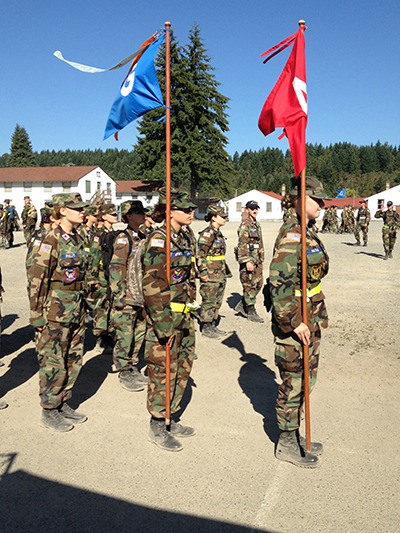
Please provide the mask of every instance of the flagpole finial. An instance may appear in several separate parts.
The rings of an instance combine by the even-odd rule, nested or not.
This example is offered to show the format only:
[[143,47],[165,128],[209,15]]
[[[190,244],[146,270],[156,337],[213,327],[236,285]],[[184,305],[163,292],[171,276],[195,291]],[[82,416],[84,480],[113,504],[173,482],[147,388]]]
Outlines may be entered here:
[[306,23],[305,20],[301,19],[298,21],[298,24],[301,28],[301,26],[305,26]]
[[171,22],[167,21],[164,23],[166,28],[169,29],[170,29],[171,26]]

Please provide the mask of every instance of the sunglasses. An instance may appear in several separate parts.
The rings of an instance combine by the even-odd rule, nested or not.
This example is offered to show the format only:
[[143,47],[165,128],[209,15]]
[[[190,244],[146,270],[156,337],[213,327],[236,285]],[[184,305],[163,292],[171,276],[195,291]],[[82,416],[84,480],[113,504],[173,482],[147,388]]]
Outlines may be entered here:
[[176,211],[180,211],[186,213],[184,214],[189,214],[193,212],[194,210],[194,208],[174,208],[171,210]]

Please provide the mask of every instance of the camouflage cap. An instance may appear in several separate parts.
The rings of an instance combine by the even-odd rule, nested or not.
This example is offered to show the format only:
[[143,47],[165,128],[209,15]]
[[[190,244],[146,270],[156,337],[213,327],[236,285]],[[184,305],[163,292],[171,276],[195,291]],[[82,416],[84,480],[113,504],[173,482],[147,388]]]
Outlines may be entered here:
[[[171,208],[180,209],[196,209],[198,206],[192,203],[187,192],[183,192],[176,190],[171,189]],[[159,202],[162,206],[166,204],[166,188],[164,187],[159,190]]]
[[52,209],[48,207],[44,207],[40,209],[41,219],[42,217],[42,222],[45,220],[43,220],[44,218],[48,218],[50,217],[52,213]]
[[97,214],[98,210],[96,206],[90,205],[89,205],[84,208],[84,211],[86,215],[97,216]]
[[99,212],[101,215],[105,215],[107,214],[112,215],[116,215],[117,217],[117,207],[112,203],[106,203],[108,204],[103,204],[99,205]]
[[44,205],[45,203],[45,207],[52,208],[53,208],[54,205],[52,200],[48,199],[50,200],[45,200]]
[[392,201],[388,201],[387,203],[387,207],[389,207],[393,205],[393,202]]
[[[313,176],[306,176],[306,195],[307,195],[313,198],[324,199],[330,199],[326,194],[323,187],[322,183],[318,179]],[[292,189],[290,192],[291,195],[300,195],[300,185],[301,181],[297,178],[292,178]]]
[[74,209],[79,208],[84,208],[90,205],[86,202],[82,201],[82,196],[78,193],[60,193],[52,196],[52,199],[54,206],[61,207],[65,207]]
[[144,208],[144,212],[146,216],[151,217],[151,215],[152,215],[154,211],[154,207],[152,206],[148,206]]
[[362,199],[362,201],[361,199],[359,203],[362,204],[366,204],[367,202],[367,200],[366,199]]
[[138,200],[129,200],[131,201],[126,201],[121,204],[121,216],[124,216],[128,214],[140,214],[144,213],[144,208],[142,202]]
[[228,216],[223,207],[215,204],[212,204],[208,206],[208,210],[207,214],[214,216],[220,216],[224,218],[228,218]]

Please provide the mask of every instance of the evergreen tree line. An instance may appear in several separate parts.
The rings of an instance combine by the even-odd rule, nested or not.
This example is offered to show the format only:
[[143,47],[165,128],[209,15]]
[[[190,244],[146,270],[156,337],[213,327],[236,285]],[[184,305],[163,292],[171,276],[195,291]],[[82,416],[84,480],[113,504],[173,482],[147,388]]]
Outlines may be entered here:
[[[257,151],[246,150],[231,157],[226,150],[229,127],[228,112],[229,99],[218,91],[219,84],[213,73],[213,68],[201,38],[199,29],[196,25],[190,30],[187,45],[182,47],[172,35],[170,68],[171,80],[171,176],[173,187],[190,190],[192,198],[209,196],[228,198],[255,189],[280,193],[284,184],[289,191],[292,172],[292,162],[289,150],[283,151],[277,148],[264,148]],[[131,150],[126,149],[42,151],[34,153],[28,134],[18,123],[12,136],[10,154],[0,155],[0,167],[82,165],[99,166],[115,180],[162,180],[165,175],[165,125],[160,119],[165,111],[160,108],[145,114],[138,123],[138,140]],[[320,144],[307,144],[307,174],[314,175],[322,181],[328,194],[335,196],[338,189],[347,188],[347,196],[368,196],[386,188],[387,182],[391,187],[400,183],[400,148],[378,142],[374,145],[359,147],[347,142],[340,142],[324,147]],[[156,62],[161,89],[165,88],[165,58],[162,50]]]

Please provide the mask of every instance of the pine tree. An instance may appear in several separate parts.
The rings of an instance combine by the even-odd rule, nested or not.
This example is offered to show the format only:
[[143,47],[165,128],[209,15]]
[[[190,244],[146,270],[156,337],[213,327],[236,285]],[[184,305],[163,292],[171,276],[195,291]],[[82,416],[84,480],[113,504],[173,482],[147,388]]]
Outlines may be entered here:
[[[225,149],[227,142],[225,134],[228,129],[226,109],[228,99],[217,91],[218,84],[212,73],[213,68],[203,46],[198,27],[194,26],[189,35],[189,44],[184,48],[180,47],[175,38],[171,39],[170,67],[171,111],[171,179],[174,187],[190,189],[192,197],[208,194],[226,196],[230,191],[230,179],[234,171],[232,162]],[[140,135],[136,148],[138,159],[137,173],[143,179],[162,179],[165,174],[165,125],[156,121],[160,116],[160,110],[154,110],[144,116],[138,128]],[[160,87],[165,90],[165,53],[162,53],[158,62]]]
[[36,160],[32,148],[31,142],[25,128],[17,124],[11,139],[11,143],[10,156],[7,162],[7,167],[27,167],[36,166]]

